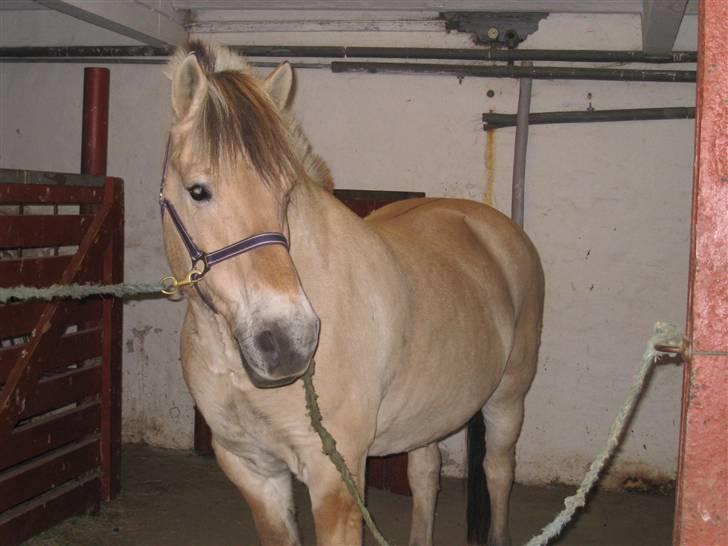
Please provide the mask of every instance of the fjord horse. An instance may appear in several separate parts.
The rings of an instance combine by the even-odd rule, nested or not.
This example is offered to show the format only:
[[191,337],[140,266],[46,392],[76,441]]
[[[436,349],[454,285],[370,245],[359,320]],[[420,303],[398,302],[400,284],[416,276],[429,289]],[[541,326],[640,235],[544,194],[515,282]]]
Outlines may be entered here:
[[[520,228],[494,209],[466,200],[414,199],[390,205],[361,220],[333,197],[328,169],[313,151],[288,109],[293,70],[286,62],[259,80],[245,62],[226,48],[193,42],[181,48],[170,63],[173,118],[162,192],[164,241],[172,273],[193,283],[183,289],[189,303],[180,340],[184,376],[197,406],[211,427],[217,462],[249,503],[262,545],[299,545],[292,495],[292,474],[309,487],[318,545],[361,544],[361,516],[310,425],[300,378],[311,365],[324,421],[363,492],[366,456],[406,452],[413,502],[410,544],[431,545],[440,467],[438,441],[462,427],[481,410],[486,424],[487,455],[474,466],[485,468],[491,515],[488,545],[509,545],[508,502],[514,471],[514,447],[522,425],[524,397],[534,376],[540,335],[544,288],[543,273],[536,250]],[[475,542],[487,539],[471,533]]]

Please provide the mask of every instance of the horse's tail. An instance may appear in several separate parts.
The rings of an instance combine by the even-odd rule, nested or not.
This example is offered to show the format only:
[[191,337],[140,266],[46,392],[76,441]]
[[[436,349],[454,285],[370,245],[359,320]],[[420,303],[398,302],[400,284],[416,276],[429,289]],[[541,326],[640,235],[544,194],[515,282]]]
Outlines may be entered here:
[[485,435],[485,424],[482,412],[478,411],[470,420],[467,427],[467,462],[468,466],[467,487],[467,535],[468,543],[479,545],[486,544],[490,523],[490,501],[483,464],[486,450]]

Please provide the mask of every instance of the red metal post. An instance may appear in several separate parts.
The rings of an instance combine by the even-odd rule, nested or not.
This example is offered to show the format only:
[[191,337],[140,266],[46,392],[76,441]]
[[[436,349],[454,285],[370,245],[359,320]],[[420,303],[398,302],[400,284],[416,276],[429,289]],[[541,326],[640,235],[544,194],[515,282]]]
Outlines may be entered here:
[[[121,365],[122,301],[106,297],[103,303],[103,340],[101,400],[101,431],[100,454],[101,468],[100,495],[103,500],[110,500],[118,495],[120,488],[121,427]],[[107,171],[110,72],[107,68],[91,67],[84,70],[81,173],[105,177]],[[113,234],[105,253],[102,280],[106,284],[123,283],[123,219],[124,215],[122,181],[108,178],[105,185],[105,205],[113,208],[111,219]],[[95,207],[82,207],[81,212],[95,213]]]
[[728,544],[728,3],[724,0],[702,0],[700,6],[696,130],[696,153],[694,172],[689,298],[688,305],[688,335],[692,341],[693,356],[685,367],[674,544],[684,546],[713,546]]
[[86,174],[97,175],[101,176],[106,175],[107,165],[109,94],[110,72],[105,68],[92,67],[84,69],[84,87],[83,110],[81,173]]

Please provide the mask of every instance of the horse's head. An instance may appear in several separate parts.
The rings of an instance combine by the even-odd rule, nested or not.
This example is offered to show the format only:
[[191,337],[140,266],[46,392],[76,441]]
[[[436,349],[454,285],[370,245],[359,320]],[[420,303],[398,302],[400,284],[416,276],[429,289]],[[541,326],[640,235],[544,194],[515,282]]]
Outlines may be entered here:
[[[291,142],[290,131],[281,112],[288,100],[292,85],[292,72],[289,64],[282,64],[263,80],[258,80],[244,61],[226,49],[193,42],[177,53],[171,64],[173,123],[171,128],[164,196],[198,248],[205,252],[211,252],[256,234],[270,232],[288,235],[287,216],[288,196],[295,182],[307,174]],[[272,243],[218,263],[192,288],[187,288],[188,297],[224,318],[239,347],[242,364],[257,387],[273,387],[288,384],[306,372],[318,342],[319,320],[305,294],[286,246]],[[190,270],[190,254],[168,213],[164,220],[165,247],[173,273],[180,279]]]

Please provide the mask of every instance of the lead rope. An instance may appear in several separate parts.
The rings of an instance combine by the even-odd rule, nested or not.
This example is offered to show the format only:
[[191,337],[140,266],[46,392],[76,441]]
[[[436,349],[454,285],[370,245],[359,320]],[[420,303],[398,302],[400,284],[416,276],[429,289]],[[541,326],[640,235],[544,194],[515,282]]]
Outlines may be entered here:
[[[598,480],[606,464],[612,457],[621,440],[626,425],[644,388],[645,381],[652,367],[659,358],[671,354],[680,354],[685,339],[675,325],[658,321],[654,328],[654,334],[649,340],[643,356],[641,366],[629,391],[627,398],[610,429],[606,446],[592,463],[575,494],[564,499],[564,508],[540,533],[529,540],[525,546],[544,546],[557,536],[574,516],[577,510],[585,506],[587,496]],[[124,283],[113,285],[53,285],[47,288],[39,288],[20,286],[9,288],[0,288],[0,303],[32,299],[47,301],[58,298],[80,299],[94,295],[105,295],[117,297],[159,294],[166,286],[162,284]],[[330,459],[339,472],[349,492],[355,501],[367,526],[380,546],[391,546],[379,531],[359,492],[351,472],[337,449],[335,440],[323,425],[313,381],[315,362],[312,362],[303,378],[306,403],[312,426],[321,439],[323,451]]]
[[350,494],[354,500],[367,526],[377,542],[381,546],[391,546],[378,529],[361,496],[351,472],[342,456],[336,448],[336,441],[323,425],[319,406],[317,401],[318,397],[313,384],[313,377],[315,364],[313,360],[303,377],[303,382],[305,391],[306,407],[310,417],[312,426],[319,436],[322,442],[323,452],[327,455],[338,471]]

